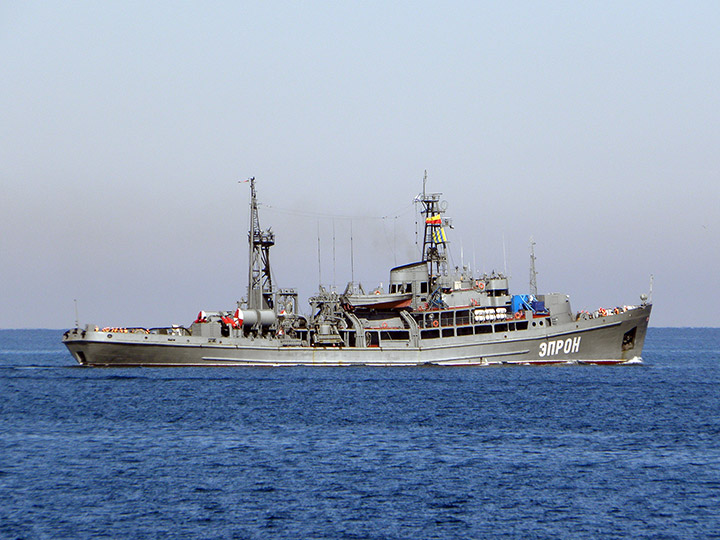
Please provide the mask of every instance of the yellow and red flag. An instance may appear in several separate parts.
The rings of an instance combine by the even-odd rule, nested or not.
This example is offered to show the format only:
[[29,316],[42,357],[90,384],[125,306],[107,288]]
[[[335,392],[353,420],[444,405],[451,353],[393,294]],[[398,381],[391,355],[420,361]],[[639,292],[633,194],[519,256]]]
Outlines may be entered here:
[[441,225],[441,215],[439,214],[435,214],[437,215],[427,217],[426,219],[426,223],[428,224],[435,225]]

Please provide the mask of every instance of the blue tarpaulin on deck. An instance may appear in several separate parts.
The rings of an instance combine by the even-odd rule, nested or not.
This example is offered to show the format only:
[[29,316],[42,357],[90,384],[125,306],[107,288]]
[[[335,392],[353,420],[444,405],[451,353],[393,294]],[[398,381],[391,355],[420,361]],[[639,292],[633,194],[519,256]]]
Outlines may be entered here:
[[513,295],[511,301],[511,306],[512,312],[515,312],[523,310],[532,310],[532,303],[535,298],[531,295]]

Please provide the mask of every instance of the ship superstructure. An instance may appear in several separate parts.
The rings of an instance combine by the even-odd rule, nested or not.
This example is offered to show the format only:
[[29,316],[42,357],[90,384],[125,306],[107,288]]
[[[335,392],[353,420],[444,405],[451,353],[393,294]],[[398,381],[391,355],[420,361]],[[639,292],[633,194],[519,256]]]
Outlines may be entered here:
[[[104,366],[375,365],[379,366],[601,363],[639,362],[652,306],[644,299],[640,305],[573,313],[567,294],[510,294],[507,276],[497,272],[475,276],[468,267],[450,269],[448,262],[448,229],[453,226],[439,193],[422,193],[417,197],[424,225],[421,260],[391,268],[388,289],[365,290],[351,281],[342,293],[321,287],[309,300],[311,310],[308,317],[299,313],[296,289],[274,287],[269,253],[276,240],[272,229],[261,229],[254,177],[250,182],[249,262],[247,299],[234,309],[222,312],[201,311],[189,327],[137,328],[101,328],[91,325],[66,331],[62,340],[81,365]],[[531,284],[533,288],[535,256],[532,250]]]

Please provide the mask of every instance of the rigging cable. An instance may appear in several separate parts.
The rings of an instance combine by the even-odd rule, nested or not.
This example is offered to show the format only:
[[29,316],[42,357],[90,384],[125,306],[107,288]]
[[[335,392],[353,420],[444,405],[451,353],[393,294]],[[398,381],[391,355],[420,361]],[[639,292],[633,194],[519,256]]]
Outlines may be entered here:
[[270,210],[280,213],[299,216],[308,217],[332,219],[355,220],[377,220],[396,219],[406,214],[413,207],[413,203],[402,208],[393,215],[392,214],[381,216],[359,215],[347,215],[318,212],[312,212],[283,208],[258,202],[257,205]]

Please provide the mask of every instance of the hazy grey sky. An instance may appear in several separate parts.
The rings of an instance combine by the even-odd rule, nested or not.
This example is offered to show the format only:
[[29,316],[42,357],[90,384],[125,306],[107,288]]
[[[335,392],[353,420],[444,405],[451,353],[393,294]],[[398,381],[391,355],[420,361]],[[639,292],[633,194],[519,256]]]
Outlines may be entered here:
[[298,287],[306,298],[318,283],[317,230],[321,230],[322,282],[342,287],[350,279],[349,220],[314,217],[297,212],[390,218],[353,220],[356,279],[371,287],[387,281],[389,267],[416,259],[412,198],[421,190],[423,170],[429,170],[428,189],[443,192],[456,228],[449,232],[454,257],[487,272],[507,266],[514,292],[528,292],[529,237],[535,236],[539,289],[569,293],[575,310],[636,303],[655,274],[652,326],[718,326],[720,216],[720,2],[703,2],[27,2],[0,3],[0,328],[73,326],[75,298],[82,320],[103,326],[189,324],[200,309],[230,309],[246,291],[248,185],[236,181],[256,175],[262,208],[261,223],[277,231],[277,244],[272,255],[277,285]]

